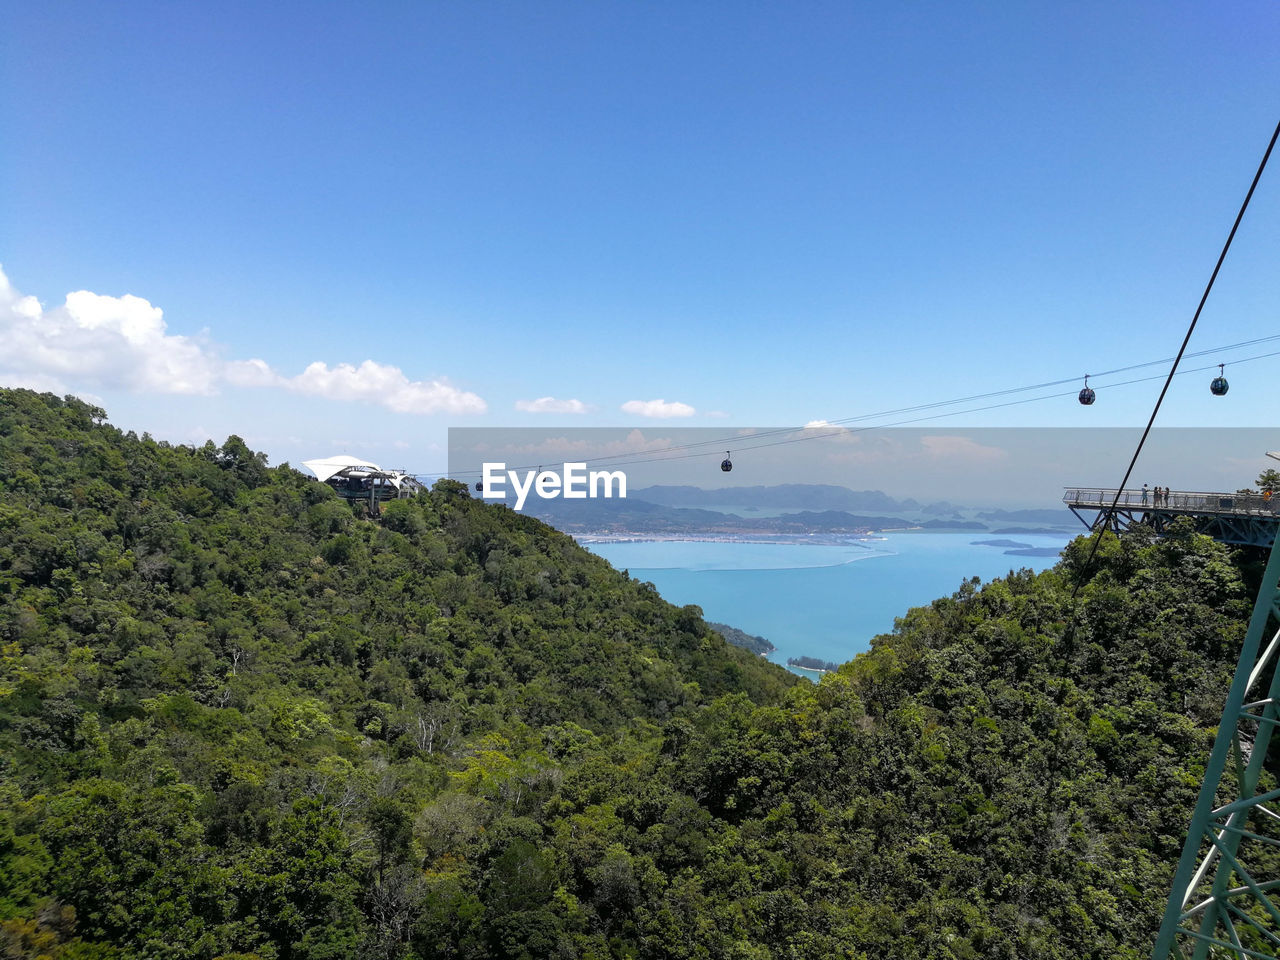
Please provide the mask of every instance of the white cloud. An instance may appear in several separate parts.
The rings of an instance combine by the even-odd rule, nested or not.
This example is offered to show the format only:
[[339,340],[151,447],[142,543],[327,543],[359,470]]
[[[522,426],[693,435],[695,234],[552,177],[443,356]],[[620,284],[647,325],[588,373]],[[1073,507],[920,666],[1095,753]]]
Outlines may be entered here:
[[[9,372],[7,363],[0,361],[0,386],[15,388],[24,388],[39,392],[46,392],[58,394],[66,394],[71,392],[65,383],[58,379],[43,373],[31,372]],[[102,406],[100,401],[93,404]]]
[[261,359],[254,358],[249,360],[228,362],[224,367],[223,371],[226,381],[234,386],[247,387],[267,387],[284,385],[284,378],[271,369],[269,365]]
[[669,402],[663,399],[657,399],[648,401],[632,400],[621,404],[621,411],[631,414],[653,418],[672,418],[693,416],[696,412],[695,408],[682,402]]
[[856,444],[860,442],[860,436],[847,428],[830,422],[824,419],[808,421],[799,433],[809,439],[818,438],[843,444]]
[[588,410],[587,405],[577,399],[560,400],[549,396],[539,398],[535,400],[517,400],[514,406],[517,411],[532,413],[572,414],[585,414]]
[[728,412],[717,410],[706,412],[705,416],[716,419],[726,419],[731,416]]
[[344,401],[362,401],[377,404],[399,413],[426,414],[441,412],[461,414],[486,412],[487,404],[478,395],[454,387],[443,378],[430,381],[411,381],[400,368],[367,360],[357,367],[346,363],[340,363],[331,368],[325,362],[315,361],[295,377],[287,377],[274,370],[262,359],[228,362],[224,368],[225,379],[230,384],[242,387],[274,387],[308,395]]
[[367,360],[358,367],[345,363],[338,364],[332,368],[320,361],[312,363],[298,376],[281,380],[280,386],[301,393],[346,401],[355,400],[379,404],[399,413],[426,414],[444,412],[459,414],[482,413],[488,409],[485,401],[476,394],[458,389],[443,379],[428,381],[410,381],[400,368]]
[[576,459],[590,460],[621,454],[664,451],[674,445],[674,439],[667,437],[647,437],[639,428],[631,430],[624,438],[606,441],[578,438],[574,439],[564,436],[548,437],[532,443],[507,444],[497,448],[484,443],[476,443],[470,448],[473,453],[490,453],[494,456],[555,457],[572,457]]
[[849,435],[849,443],[839,445],[836,450],[827,454],[826,459],[832,463],[857,464],[864,466],[887,464],[899,464],[917,461],[921,455],[921,451],[913,449],[908,451],[899,439],[883,436],[876,436],[868,434],[865,442],[858,436]]
[[1005,449],[981,444],[968,437],[953,435],[926,435],[906,444],[896,437],[882,436],[871,439],[866,444],[854,443],[840,452],[830,454],[827,458],[830,462],[855,463],[866,465],[887,463],[897,465],[918,464],[930,469],[958,469],[970,465],[985,466],[1006,461],[1009,455]]
[[179,438],[195,446],[201,446],[207,441],[212,439],[213,432],[203,426],[196,426],[188,428]]
[[924,436],[919,439],[926,456],[933,459],[975,463],[986,463],[1008,459],[1008,453],[1005,449],[981,444],[967,437],[944,435],[940,436]]
[[84,387],[129,389],[138,392],[211,395],[216,390],[220,364],[209,344],[199,339],[168,333],[161,309],[136,296],[111,297],[82,290],[68,294],[63,305],[46,311],[33,296],[19,296],[0,267],[0,341],[6,346],[0,359],[0,380],[62,392]]
[[82,391],[84,387],[125,389],[140,393],[214,395],[223,386],[242,388],[274,388],[336,400],[369,402],[403,414],[484,413],[488,407],[480,396],[453,386],[447,379],[412,380],[398,367],[367,360],[357,366],[343,362],[331,367],[317,360],[294,377],[284,376],[260,359],[222,361],[217,346],[207,339],[168,333],[162,310],[136,295],[113,297],[82,290],[68,294],[62,306],[46,311],[34,297],[19,295],[0,268],[0,383],[56,392]]

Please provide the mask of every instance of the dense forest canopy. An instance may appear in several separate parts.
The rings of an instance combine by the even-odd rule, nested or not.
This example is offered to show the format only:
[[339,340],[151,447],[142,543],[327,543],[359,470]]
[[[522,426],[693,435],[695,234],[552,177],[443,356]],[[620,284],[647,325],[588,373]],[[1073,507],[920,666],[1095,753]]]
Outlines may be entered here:
[[1251,603],[1245,568],[1219,544],[1191,534],[1105,540],[1091,566],[1081,539],[1050,572],[1018,572],[910,611],[865,654],[811,685],[722,640],[692,607],[676,608],[540,522],[474,499],[449,480],[370,519],[288,466],[271,467],[237,438],[192,449],[121,433],[82,400],[0,390],[0,943],[11,957],[90,958],[586,957],[689,958],[1139,958],[1149,951]]

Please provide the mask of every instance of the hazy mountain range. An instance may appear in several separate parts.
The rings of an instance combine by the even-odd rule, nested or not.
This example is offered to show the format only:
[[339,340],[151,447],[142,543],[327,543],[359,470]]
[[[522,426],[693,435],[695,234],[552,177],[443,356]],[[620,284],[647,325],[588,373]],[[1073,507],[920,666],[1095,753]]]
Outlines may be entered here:
[[530,496],[523,511],[576,535],[699,536],[778,536],[841,535],[901,529],[986,531],[999,526],[1022,533],[1059,532],[1027,527],[1028,522],[1070,530],[1076,522],[1065,509],[979,510],[945,501],[923,504],[912,498],[898,499],[878,490],[857,491],[831,484],[785,484],[705,489],[686,485],[658,485],[631,489],[625,499],[545,500]]

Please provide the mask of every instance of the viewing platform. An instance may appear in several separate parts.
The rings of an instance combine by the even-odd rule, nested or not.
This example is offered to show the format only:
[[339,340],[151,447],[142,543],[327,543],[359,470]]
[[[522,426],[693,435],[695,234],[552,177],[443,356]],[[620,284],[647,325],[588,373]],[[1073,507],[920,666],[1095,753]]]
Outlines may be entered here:
[[[1280,525],[1280,493],[1270,497],[1264,495],[1194,491],[1171,491],[1167,498],[1157,498],[1154,489],[1121,489],[1114,515],[1106,525],[1117,533],[1122,533],[1135,523],[1147,524],[1160,536],[1174,520],[1184,517],[1192,519],[1196,531],[1228,544],[1270,548]],[[1090,530],[1097,529],[1116,497],[1116,488],[1068,488],[1062,500]],[[1095,513],[1090,519],[1082,511]]]

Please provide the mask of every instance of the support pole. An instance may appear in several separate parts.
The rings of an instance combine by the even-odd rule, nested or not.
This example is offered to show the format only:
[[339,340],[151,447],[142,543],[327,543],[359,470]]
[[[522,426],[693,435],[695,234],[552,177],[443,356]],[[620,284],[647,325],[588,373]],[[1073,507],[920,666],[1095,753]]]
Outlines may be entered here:
[[[1271,655],[1274,642],[1259,656],[1270,618],[1280,619],[1280,551],[1275,540],[1272,547],[1194,811],[1152,957],[1156,960],[1216,958],[1280,960],[1280,898],[1272,898],[1278,879],[1258,877],[1249,869],[1250,855],[1262,847],[1279,845],[1280,791],[1257,793],[1271,738],[1280,716],[1280,671]],[[1267,677],[1266,697],[1253,701],[1247,699],[1250,686]]]

